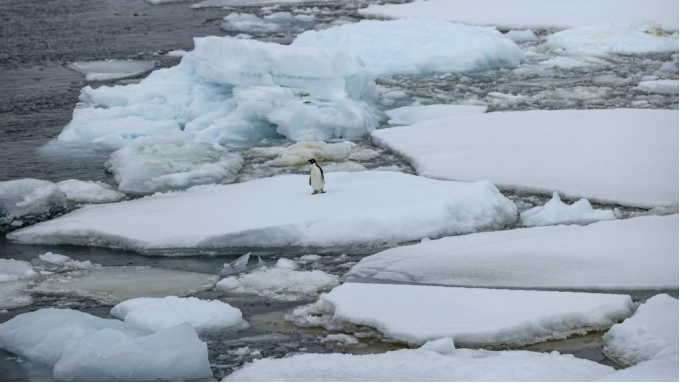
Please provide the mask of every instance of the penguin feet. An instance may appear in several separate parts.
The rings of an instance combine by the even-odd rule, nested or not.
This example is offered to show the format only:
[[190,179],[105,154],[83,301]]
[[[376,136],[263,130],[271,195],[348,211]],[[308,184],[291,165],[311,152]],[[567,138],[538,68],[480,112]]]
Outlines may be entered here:
[[322,190],[320,193],[325,194],[326,192]]
[[314,195],[320,193],[317,191],[315,191],[311,194]]

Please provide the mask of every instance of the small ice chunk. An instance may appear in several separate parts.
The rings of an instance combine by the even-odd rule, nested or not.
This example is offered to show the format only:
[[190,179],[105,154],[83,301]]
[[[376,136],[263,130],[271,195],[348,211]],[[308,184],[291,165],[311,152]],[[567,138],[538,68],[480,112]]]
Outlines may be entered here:
[[643,81],[638,84],[637,88],[643,91],[648,93],[667,94],[679,94],[679,81],[675,80],[665,79],[666,80]]
[[672,61],[668,62],[664,62],[658,70],[658,71],[668,73],[674,74],[678,74],[679,70],[678,63],[677,61]]
[[329,341],[333,341],[346,344],[355,344],[359,343],[358,339],[350,335],[339,333],[337,334],[331,334],[327,335],[325,339]]
[[523,225],[527,227],[566,224],[590,223],[605,220],[613,220],[617,218],[613,210],[593,209],[588,199],[582,199],[575,202],[570,206],[562,202],[558,193],[554,192],[552,198],[545,205],[536,207],[520,213],[520,219]]
[[101,61],[77,62],[69,65],[70,68],[84,74],[87,81],[104,81],[122,79],[140,76],[152,70],[156,64],[152,61],[126,60],[103,60]]
[[247,326],[247,322],[243,321],[241,311],[224,302],[217,300],[204,300],[193,297],[182,298],[173,296],[168,296],[163,298],[138,298],[125,301],[118,304],[111,309],[111,315],[122,320],[126,323],[138,328],[155,332],[167,328],[175,326],[181,323],[189,323],[196,331],[203,332],[217,331],[228,329],[241,329]]
[[238,348],[235,350],[229,350],[226,352],[230,355],[235,355],[240,356],[249,355],[251,352],[250,348],[247,345],[246,347],[242,347]]
[[465,116],[483,113],[487,111],[487,106],[462,105],[450,105],[436,104],[434,105],[427,105],[409,106],[388,110],[385,113],[389,119],[388,123],[391,125],[411,125],[419,122],[451,116]]
[[228,277],[221,280],[216,284],[216,288],[219,290],[227,292],[227,291],[232,290],[239,286],[240,284],[237,278],[233,277]]
[[310,261],[313,262],[321,260],[323,258],[319,255],[313,254],[307,254],[309,255],[304,255],[299,258],[299,261],[310,262]]
[[278,12],[260,17],[254,14],[244,13],[231,13],[225,17],[223,22],[220,27],[226,31],[231,31],[253,33],[295,32],[306,30],[311,28],[315,20],[314,15],[306,15],[302,14],[294,15],[289,12]]
[[225,263],[220,273],[222,275],[236,274],[245,271],[247,268],[247,266],[251,253],[246,253],[231,263]]
[[289,270],[295,270],[300,267],[299,266],[299,265],[296,261],[287,259],[288,258],[279,258],[276,263],[274,267]]
[[30,294],[27,290],[33,283],[38,274],[34,270],[29,262],[22,261],[11,259],[0,259],[0,309],[8,309],[28,305],[32,303],[32,298]]
[[552,34],[547,39],[546,43],[548,47],[562,49],[571,54],[576,54],[598,56],[605,56],[613,54],[643,54],[673,52],[678,52],[678,36],[665,36],[656,32],[652,27],[643,25],[637,26],[603,24],[589,26],[577,27]]
[[679,349],[678,344],[678,325],[679,319],[678,310],[679,306],[678,299],[673,298],[666,294],[659,294],[649,299],[639,307],[633,316],[614,326],[604,335],[604,353],[610,358],[621,364],[628,366],[654,359],[667,359],[674,360],[677,366]]
[[16,180],[0,182],[0,230],[10,227],[17,227],[41,221],[62,213],[67,209],[67,196],[53,182],[34,179],[21,179]]
[[33,260],[32,262],[37,265],[45,268],[51,271],[57,271],[61,272],[71,270],[86,270],[103,267],[98,264],[94,264],[90,261],[78,261],[64,255],[48,252],[39,256],[38,260]]
[[223,291],[229,294],[244,295],[254,295],[284,301],[292,301],[311,298],[316,296],[320,292],[329,290],[338,285],[339,282],[337,277],[319,270],[307,271],[300,271],[277,267],[273,268],[261,267],[251,273],[237,279],[239,285],[236,287],[231,287],[233,282],[229,281],[226,289],[219,288]]
[[57,183],[57,186],[65,193],[68,200],[77,203],[89,204],[117,202],[125,198],[126,195],[118,191],[112,186],[103,182],[97,181],[82,181],[73,179],[62,181]]
[[537,41],[539,39],[536,35],[532,30],[528,29],[523,31],[517,30],[512,30],[505,33],[505,36],[516,43],[527,42]]
[[173,50],[168,52],[167,55],[173,57],[182,57],[189,52],[180,49],[178,50]]

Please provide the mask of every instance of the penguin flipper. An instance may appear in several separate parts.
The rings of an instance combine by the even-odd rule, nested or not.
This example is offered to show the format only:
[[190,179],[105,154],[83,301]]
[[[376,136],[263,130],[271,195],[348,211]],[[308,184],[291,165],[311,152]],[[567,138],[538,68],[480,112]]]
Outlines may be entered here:
[[311,175],[309,178],[309,184],[311,187]]

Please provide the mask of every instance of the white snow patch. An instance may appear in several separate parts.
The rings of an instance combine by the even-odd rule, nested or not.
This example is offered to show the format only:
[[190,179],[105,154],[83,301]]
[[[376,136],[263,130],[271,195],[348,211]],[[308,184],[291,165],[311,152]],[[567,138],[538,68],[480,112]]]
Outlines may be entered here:
[[142,199],[87,207],[53,220],[7,234],[8,238],[24,243],[83,244],[145,250],[172,248],[308,245],[313,246],[331,246],[347,244],[395,242],[473,232],[480,229],[498,228],[516,220],[516,206],[488,182],[468,183],[434,180],[396,172],[358,172],[354,173],[330,173],[326,175],[326,194],[312,196],[307,175],[285,175],[228,185],[198,186],[183,192],[160,194]]
[[553,225],[561,224],[588,223],[604,220],[613,220],[617,218],[613,210],[593,209],[588,199],[582,199],[575,202],[570,206],[562,202],[558,193],[554,191],[552,199],[542,206],[538,206],[520,213],[520,219],[523,225],[527,227]]
[[466,116],[483,113],[487,111],[487,106],[459,105],[452,105],[437,104],[433,105],[425,105],[409,106],[388,110],[384,113],[389,117],[389,125],[411,125],[419,122],[437,119],[439,118],[453,116]]
[[368,69],[376,76],[407,75],[418,75],[442,72],[466,72],[515,67],[524,60],[524,54],[516,44],[492,28],[483,28],[434,20],[399,20],[391,21],[363,20],[358,23],[345,25],[320,31],[308,31],[299,35],[291,45],[298,47],[308,47],[322,49],[339,49],[359,55]]
[[70,68],[85,75],[86,81],[106,81],[136,77],[151,71],[156,64],[152,61],[120,60],[105,60],[101,61],[76,62],[69,65]]
[[547,46],[562,49],[572,54],[603,56],[614,54],[642,54],[672,52],[678,52],[678,35],[668,36],[659,35],[648,26],[627,26],[606,24],[600,25],[578,27],[553,34],[548,37],[546,41]]
[[28,223],[35,222],[46,219],[65,210],[67,206],[67,196],[53,182],[34,179],[20,179],[15,180],[0,182],[0,227],[7,225],[11,227],[18,227]]
[[221,280],[216,287],[225,293],[241,295],[255,295],[283,301],[293,301],[315,297],[319,292],[327,291],[338,285],[339,281],[337,277],[319,270],[305,271],[300,271],[278,267],[274,268],[262,267],[237,279],[232,277]]
[[643,81],[638,84],[637,88],[643,91],[648,93],[669,94],[679,94],[679,81],[675,80],[665,79],[666,80]]
[[597,380],[597,381],[622,382],[674,382],[679,380],[678,360],[674,361],[663,359],[661,360],[651,360],[639,363],[631,367],[619,370],[612,374]]
[[68,200],[77,203],[88,204],[117,202],[125,198],[126,195],[116,190],[112,186],[100,181],[83,181],[72,179],[59,182],[56,185],[65,193]]
[[502,189],[547,193],[556,191],[570,199],[587,198],[592,201],[645,207],[678,206],[678,112],[669,110],[616,109],[612,110],[572,110],[550,111],[495,112],[462,117],[451,117],[428,121],[411,126],[377,130],[372,136],[373,142],[405,157],[421,176],[462,181],[489,180]]
[[678,289],[678,215],[661,217],[652,216],[612,221],[604,221],[585,226],[538,227],[452,237],[392,249],[364,258],[350,270],[348,277],[417,283],[460,286],[599,290]]

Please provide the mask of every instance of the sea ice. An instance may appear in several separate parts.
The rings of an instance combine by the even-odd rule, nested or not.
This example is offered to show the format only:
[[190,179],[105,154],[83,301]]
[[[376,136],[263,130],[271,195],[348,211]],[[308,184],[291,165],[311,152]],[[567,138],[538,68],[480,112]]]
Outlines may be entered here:
[[69,65],[70,68],[84,74],[87,81],[105,81],[122,79],[140,76],[152,70],[156,64],[152,61],[120,60],[105,60],[103,61],[75,62]]
[[286,147],[281,146],[261,147],[250,148],[247,152],[248,155],[260,157],[272,158],[265,163],[270,166],[283,167],[292,166],[309,165],[308,160],[313,159],[320,163],[333,162],[343,163],[352,160],[369,160],[379,156],[379,153],[372,149],[362,148],[351,142],[347,141],[328,143],[321,141],[307,141],[303,142],[298,142]]
[[111,309],[111,315],[122,320],[129,325],[145,330],[156,332],[162,329],[169,328],[182,323],[189,323],[196,331],[205,332],[218,331],[228,329],[241,329],[247,326],[247,322],[243,321],[241,311],[224,302],[217,300],[204,300],[193,297],[182,298],[174,296],[167,296],[163,298],[136,298],[119,303]]
[[263,267],[259,268],[250,273],[238,278],[231,277],[224,279],[218,283],[217,288],[223,292],[230,294],[245,295],[255,295],[283,301],[293,301],[312,298],[316,297],[320,291],[327,291],[338,285],[338,277],[319,270],[305,271],[299,271],[285,267],[277,262],[276,268]]
[[53,182],[34,179],[20,179],[15,180],[0,182],[0,230],[16,227],[20,227],[29,224],[41,221],[62,213],[67,209],[67,196]]
[[621,323],[613,326],[604,336],[604,353],[611,359],[628,366],[654,359],[666,359],[675,361],[677,374],[678,352],[678,324],[679,320],[678,311],[678,299],[673,298],[666,294],[660,294],[649,299],[638,308],[634,315]]
[[569,199],[587,198],[591,201],[645,207],[678,206],[678,112],[670,110],[615,109],[611,110],[561,110],[484,113],[470,116],[457,116],[428,121],[411,126],[378,130],[372,134],[372,142],[405,157],[420,175],[433,178],[463,181],[489,180],[501,189],[548,193],[555,191]]
[[147,194],[187,188],[196,185],[233,182],[243,163],[242,158],[215,143],[198,143],[189,141],[186,136],[176,135],[169,137],[151,137],[141,138],[127,144],[112,154],[106,163],[107,169],[113,173],[120,190],[133,194]]
[[397,20],[393,21],[363,20],[358,23],[345,25],[320,31],[308,31],[301,34],[293,41],[292,46],[322,49],[338,49],[358,55],[363,60],[367,69],[377,76],[408,75],[419,75],[442,72],[468,72],[502,68],[511,68],[520,64],[524,59],[524,53],[516,44],[492,28],[483,28],[434,20]]
[[526,42],[537,41],[538,37],[536,35],[532,30],[528,29],[523,31],[512,30],[505,33],[506,37],[517,43]]
[[436,104],[434,105],[425,105],[409,106],[388,110],[385,113],[389,119],[388,122],[391,125],[411,125],[419,122],[437,119],[439,118],[453,116],[466,116],[483,113],[487,111],[487,106],[461,105],[452,105]]
[[33,283],[38,274],[33,269],[30,263],[12,259],[0,259],[0,310],[24,306],[32,303],[32,299],[27,290]]
[[88,270],[96,268],[101,268],[102,266],[98,264],[94,264],[89,261],[78,261],[64,255],[48,252],[41,255],[40,254],[38,259],[33,259],[31,263],[40,268],[50,272],[60,272],[78,270]]
[[662,216],[651,216],[612,221],[602,221],[586,226],[540,227],[474,234],[440,239],[392,249],[364,258],[348,272],[347,280],[366,279],[455,286],[598,290],[657,290],[678,288],[678,215]]
[[369,172],[326,174],[326,194],[312,196],[307,175],[284,175],[229,185],[198,186],[183,192],[160,194],[141,199],[83,208],[57,219],[10,233],[7,238],[25,243],[79,244],[149,251],[162,249],[298,245],[305,246],[331,246],[353,244],[391,243],[498,228],[516,220],[516,206],[488,182],[470,183],[442,181],[395,172]]
[[643,81],[638,84],[637,88],[643,91],[648,93],[669,94],[679,94],[679,81],[675,80],[665,79],[666,80]]
[[294,15],[289,12],[278,12],[260,17],[256,15],[247,13],[236,13],[234,12],[225,17],[221,26],[222,30],[252,33],[296,32],[302,31],[311,28],[315,20],[315,16],[302,14]]
[[578,27],[555,33],[549,36],[546,41],[547,46],[565,50],[571,54],[602,56],[613,54],[644,54],[674,52],[678,52],[678,39],[677,35],[668,36],[658,35],[655,30],[650,30],[650,26],[627,26],[606,24]]
[[673,361],[664,359],[661,360],[651,360],[639,363],[631,367],[619,370],[612,374],[599,379],[596,381],[609,382],[674,382],[679,380],[678,360]]
[[192,327],[187,324],[182,324],[153,333],[142,331],[117,320],[99,318],[89,314],[72,310],[50,308],[22,314],[0,325],[0,347],[31,361],[45,364],[53,368],[52,376],[55,380],[72,381],[136,381],[185,380],[212,377],[209,363],[207,345],[199,339]]
[[497,351],[454,349],[452,340],[448,338],[431,342],[418,349],[405,349],[378,354],[357,355],[345,354],[304,354],[278,359],[269,358],[256,360],[226,377],[223,381],[591,381],[615,372],[613,368],[583,359],[557,353],[540,353],[524,351]]
[[606,23],[629,24],[644,21],[656,23],[666,30],[678,30],[678,3],[671,0],[650,0],[642,2],[637,0],[574,0],[566,2],[553,1],[515,0],[511,1],[501,0],[429,0],[431,1],[399,4],[370,5],[366,8],[360,9],[359,14],[366,17],[381,18],[409,18],[440,19],[474,25],[487,25],[496,26],[501,29],[524,29],[543,30],[564,29],[579,26],[587,26]]
[[570,206],[561,201],[559,194],[555,191],[552,198],[545,205],[536,207],[520,213],[520,219],[523,225],[527,227],[553,225],[559,224],[588,223],[604,220],[610,220],[617,219],[613,210],[593,209],[588,199],[582,199],[575,202]]
[[100,181],[83,181],[72,179],[68,180],[62,181],[56,184],[59,189],[65,193],[68,200],[75,203],[88,204],[117,202],[123,199],[125,199],[126,195],[116,190],[112,186]]
[[515,346],[537,343],[553,339],[563,339],[574,334],[584,334],[588,331],[607,329],[633,312],[633,301],[626,295],[575,293],[569,292],[482,289],[433,286],[346,283],[319,297],[321,301],[314,306],[330,314],[335,321],[373,327],[388,337],[411,344],[420,344],[443,337],[452,337],[456,344],[468,347],[481,347],[506,345]]

